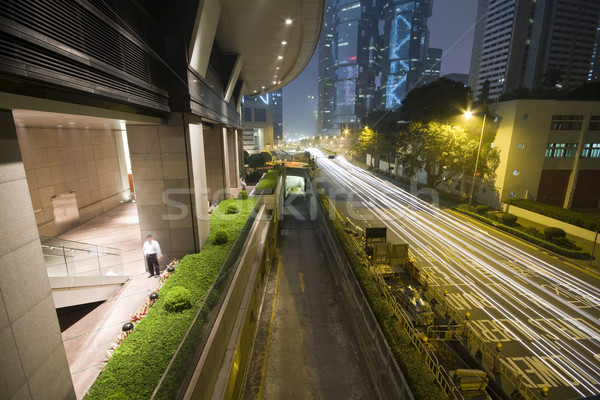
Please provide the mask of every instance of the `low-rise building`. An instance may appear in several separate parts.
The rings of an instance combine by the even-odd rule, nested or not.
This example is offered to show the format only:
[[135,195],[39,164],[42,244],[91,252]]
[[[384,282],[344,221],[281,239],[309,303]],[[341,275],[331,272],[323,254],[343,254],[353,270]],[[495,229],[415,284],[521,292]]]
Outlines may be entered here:
[[486,203],[492,206],[499,206],[501,201],[513,197],[530,199],[567,208],[597,208],[600,204],[600,101],[575,101],[526,99],[501,102],[490,105],[490,112],[497,117],[498,129],[492,145],[500,151],[500,162],[494,177],[475,187],[474,197],[481,203]]

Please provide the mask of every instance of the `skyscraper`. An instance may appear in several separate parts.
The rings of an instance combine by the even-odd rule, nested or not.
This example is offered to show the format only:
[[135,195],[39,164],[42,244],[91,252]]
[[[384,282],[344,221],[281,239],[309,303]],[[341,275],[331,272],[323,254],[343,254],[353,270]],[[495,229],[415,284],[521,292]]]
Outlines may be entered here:
[[399,107],[406,93],[417,85],[422,75],[428,47],[429,33],[427,26],[427,18],[431,16],[432,8],[432,0],[426,0],[417,1],[411,0],[390,0],[383,5],[384,27],[384,43],[382,77],[383,104],[386,109],[391,109]]
[[421,75],[421,79],[418,81],[417,86],[420,86],[431,83],[440,78],[440,71],[442,56],[442,48],[428,48],[426,58],[423,67]]
[[543,87],[575,87],[587,81],[590,74],[600,15],[600,2],[585,0],[552,0],[542,1],[520,0],[479,0],[478,22],[473,49],[470,84],[478,97],[485,82],[489,82],[489,98],[497,98],[503,93],[508,93],[520,87],[531,89]]
[[334,46],[334,13],[333,0],[326,1],[321,34],[318,45],[318,55],[319,59],[318,76],[318,124],[317,122],[318,135],[325,135],[333,129],[334,105],[335,96],[334,77],[334,56],[333,52]]
[[[318,128],[321,135],[361,126],[365,117],[372,111],[399,107],[406,93],[422,80],[423,74],[439,77],[439,63],[433,63],[426,69],[429,32],[427,28],[427,19],[431,14],[432,0],[331,0],[326,4],[324,20],[319,46],[319,95]],[[442,55],[432,50],[430,57],[438,62]]]
[[378,26],[380,11],[378,0],[335,0],[334,12],[333,62],[334,74],[335,105],[333,122],[336,127],[359,125],[362,119],[377,106],[377,98],[376,77],[378,73],[379,65],[378,40],[379,36]]

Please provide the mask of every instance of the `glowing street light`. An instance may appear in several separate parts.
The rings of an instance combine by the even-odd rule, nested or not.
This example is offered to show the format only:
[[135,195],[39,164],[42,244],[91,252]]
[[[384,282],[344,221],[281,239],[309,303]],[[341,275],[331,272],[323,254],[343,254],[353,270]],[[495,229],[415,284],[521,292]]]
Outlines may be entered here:
[[[473,193],[478,166],[483,136],[487,113],[484,113],[481,131],[476,160],[473,176],[472,184],[470,189],[469,202],[469,206],[471,206]],[[469,110],[464,113],[465,118],[469,118],[474,114]]]

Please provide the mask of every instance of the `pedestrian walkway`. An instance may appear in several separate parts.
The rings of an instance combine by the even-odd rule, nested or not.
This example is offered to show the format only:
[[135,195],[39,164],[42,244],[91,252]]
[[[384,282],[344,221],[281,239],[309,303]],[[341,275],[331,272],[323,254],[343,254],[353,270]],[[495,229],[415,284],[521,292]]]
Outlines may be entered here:
[[308,220],[308,202],[301,197],[291,204],[303,217],[295,218],[285,207],[278,240],[279,252],[271,269],[261,312],[257,336],[242,399],[374,399],[375,393],[365,364],[340,300],[340,289],[336,286],[326,251],[320,238],[315,222]]
[[59,318],[63,340],[77,398],[81,399],[101,371],[101,365],[110,346],[121,331],[122,325],[129,320],[130,315],[142,306],[146,297],[156,284],[156,279],[147,279],[148,275],[143,257],[136,203],[126,203],[59,236],[64,239],[122,249],[123,266],[113,272],[117,274],[130,275],[130,280],[124,285],[108,300],[99,304],[76,308],[67,313],[59,312]]

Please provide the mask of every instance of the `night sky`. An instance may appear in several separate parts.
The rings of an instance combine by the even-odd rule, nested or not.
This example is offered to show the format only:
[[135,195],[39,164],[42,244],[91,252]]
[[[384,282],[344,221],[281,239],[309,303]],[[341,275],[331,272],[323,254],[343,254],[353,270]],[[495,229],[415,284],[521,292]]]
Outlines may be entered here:
[[[433,0],[433,14],[428,20],[430,35],[429,47],[443,48],[443,57],[441,69],[441,75],[452,73],[468,73],[469,69],[473,37],[473,30],[476,16],[477,0]],[[283,121],[284,137],[293,134],[312,136],[316,128],[316,122],[313,115],[317,108],[317,102],[318,50],[314,54],[308,65],[298,78],[283,88]]]

